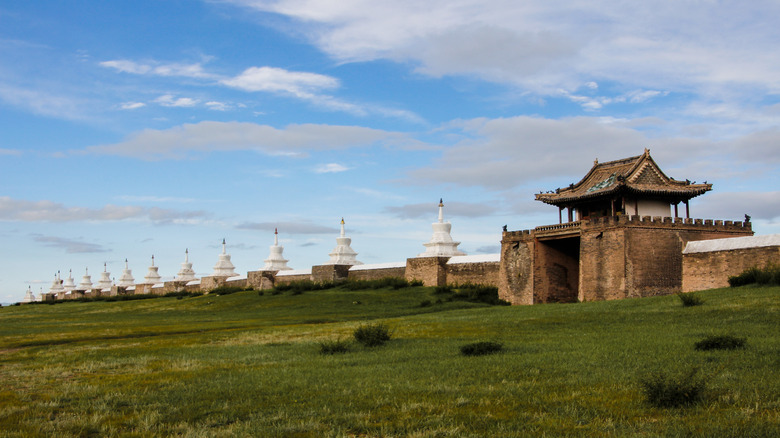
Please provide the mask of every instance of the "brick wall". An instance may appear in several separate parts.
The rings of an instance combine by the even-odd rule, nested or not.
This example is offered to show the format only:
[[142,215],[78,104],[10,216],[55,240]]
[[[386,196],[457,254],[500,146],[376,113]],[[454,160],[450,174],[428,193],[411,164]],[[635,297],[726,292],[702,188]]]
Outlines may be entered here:
[[735,276],[752,267],[764,267],[768,263],[780,264],[780,246],[775,246],[763,247],[683,254],[682,259],[682,292],[688,292],[729,286],[727,281],[729,276]]
[[534,242],[532,234],[528,230],[522,231],[504,232],[502,236],[501,257],[498,278],[499,298],[514,305],[529,305],[533,303],[534,276],[533,272],[534,260],[533,254]]
[[406,267],[395,267],[393,268],[363,269],[359,270],[350,270],[348,276],[349,280],[377,280],[385,278],[405,278]]
[[460,263],[446,264],[446,284],[471,284],[491,286],[498,286],[500,262],[475,262],[473,263]]
[[407,259],[405,274],[407,281],[412,281],[417,280],[422,281],[425,286],[442,286],[446,284],[446,263],[449,258],[445,257],[419,257]]

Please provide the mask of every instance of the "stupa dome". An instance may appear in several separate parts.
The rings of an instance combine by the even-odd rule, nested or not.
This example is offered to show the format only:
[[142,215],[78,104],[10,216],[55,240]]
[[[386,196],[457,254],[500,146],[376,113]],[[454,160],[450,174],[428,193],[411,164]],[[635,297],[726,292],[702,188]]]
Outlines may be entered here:
[[132,271],[128,268],[128,261],[126,258],[125,263],[125,268],[122,273],[118,282],[117,281],[117,286],[124,287],[130,287],[134,285],[134,279],[132,275]]
[[185,249],[185,261],[181,263],[181,268],[176,277],[175,276],[175,281],[188,281],[195,280],[195,273],[192,267],[192,263],[189,262],[188,257],[188,249]]
[[466,253],[458,250],[457,246],[461,243],[453,241],[451,234],[452,223],[448,222],[444,222],[443,212],[444,202],[440,198],[438,218],[438,222],[432,223],[433,232],[432,239],[428,242],[423,244],[426,248],[425,252],[419,254],[418,257],[449,257],[466,255]]
[[114,285],[110,277],[110,273],[107,270],[106,264],[104,261],[104,271],[100,273],[102,274],[97,284],[97,288],[102,290],[105,289],[109,289]]
[[28,303],[35,302],[36,298],[31,289],[31,285],[30,287],[29,285],[24,298],[21,303]]
[[58,271],[55,275],[54,279],[50,288],[49,293],[53,293],[54,294],[65,291],[62,284],[62,280],[60,278],[60,272]]
[[237,275],[235,272],[235,268],[231,261],[231,256],[226,253],[226,243],[223,237],[222,248],[222,252],[219,256],[213,272],[212,276],[217,277],[232,277]]
[[264,265],[262,270],[272,271],[293,270],[287,264],[288,260],[283,258],[283,254],[284,247],[278,244],[278,230],[275,228],[274,237],[274,244],[270,248],[268,259],[264,260]]
[[337,245],[329,255],[331,259],[323,265],[359,265],[364,264],[356,259],[356,255],[359,254],[351,248],[351,238],[345,236],[345,223],[342,217],[341,224],[341,228],[340,237],[337,238]]
[[87,291],[92,289],[93,285],[91,280],[91,276],[88,273],[88,268],[85,268],[85,274],[82,278],[81,282],[79,284],[76,288],[76,290],[83,291]]
[[149,284],[156,284],[160,283],[162,279],[158,272],[158,266],[155,266],[154,261],[154,255],[152,255],[151,258],[152,259],[151,266],[149,266],[146,276],[144,278],[144,283]]
[[72,277],[72,270],[69,269],[69,277],[62,283],[62,287],[64,291],[68,292],[72,291],[76,289],[76,285],[74,280]]

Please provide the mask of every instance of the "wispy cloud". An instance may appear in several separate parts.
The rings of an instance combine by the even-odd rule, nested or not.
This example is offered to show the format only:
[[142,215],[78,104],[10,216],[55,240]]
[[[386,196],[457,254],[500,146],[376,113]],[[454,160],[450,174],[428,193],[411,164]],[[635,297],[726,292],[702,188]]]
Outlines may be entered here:
[[[445,220],[449,217],[468,217],[472,218],[489,216],[496,213],[497,209],[494,205],[482,203],[454,202],[444,202],[444,212]],[[385,212],[400,218],[407,219],[429,217],[434,221],[438,216],[438,202],[432,202],[430,203],[423,203],[409,204],[401,206],[390,206],[385,208]]]
[[181,211],[157,208],[146,208],[138,206],[119,206],[109,204],[97,209],[82,207],[68,207],[60,203],[46,200],[38,201],[19,200],[4,196],[0,198],[0,220],[4,221],[25,222],[54,222],[97,221],[146,220],[156,223],[185,223],[197,218],[203,218],[208,215],[202,211]]
[[22,151],[18,150],[10,149],[6,149],[0,148],[0,155],[13,156],[17,156],[22,155]]
[[171,94],[168,94],[157,97],[154,102],[166,107],[192,107],[198,104],[198,100],[190,98],[185,97],[181,97],[177,98]]
[[328,164],[323,164],[316,167],[314,171],[316,173],[338,173],[350,170],[350,168],[340,164],[336,163],[326,163]]
[[84,238],[76,239],[72,239],[54,236],[50,236],[38,234],[32,234],[33,239],[37,242],[44,244],[45,246],[64,249],[66,253],[98,253],[109,252],[110,250],[98,244],[87,242]]
[[100,66],[113,69],[120,72],[141,75],[174,76],[207,79],[214,79],[218,76],[205,71],[200,63],[187,64],[177,63],[163,63],[156,61],[141,63],[129,60],[114,60],[99,62]]
[[120,105],[120,108],[124,110],[129,110],[138,109],[146,106],[146,104],[142,102],[125,102]]
[[148,160],[179,159],[198,152],[251,150],[273,155],[298,154],[316,150],[341,150],[358,147],[364,147],[386,142],[399,142],[408,137],[404,134],[362,127],[306,124],[292,125],[279,129],[266,125],[237,122],[219,122],[208,121],[195,124],[186,124],[165,130],[145,130],[137,133],[127,140],[121,143],[88,147],[85,151],[89,153],[124,156]]
[[332,227],[322,226],[309,221],[281,221],[279,222],[245,222],[236,226],[237,229],[254,230],[258,230],[272,232],[278,228],[280,233],[293,235],[300,234],[329,234],[338,233],[339,229]]

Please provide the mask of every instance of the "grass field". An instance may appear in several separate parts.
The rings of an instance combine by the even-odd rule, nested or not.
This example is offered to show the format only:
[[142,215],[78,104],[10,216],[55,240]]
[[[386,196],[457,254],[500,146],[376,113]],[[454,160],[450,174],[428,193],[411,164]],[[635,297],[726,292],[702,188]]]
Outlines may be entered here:
[[[650,436],[767,437],[780,435],[780,288],[746,287],[699,292],[702,304],[685,308],[676,296],[604,302],[506,307],[447,300],[430,288],[383,289],[368,291],[325,290],[301,294],[259,295],[255,292],[121,302],[70,303],[2,307],[0,319],[0,436],[400,436],[424,437],[605,436]],[[639,381],[657,372],[679,377],[694,370],[707,383],[701,402],[677,408],[655,408],[645,400]],[[356,326],[380,322],[392,330],[392,339],[382,347],[366,348],[351,340]],[[696,351],[693,345],[709,335],[731,335],[746,339],[746,347],[734,350]],[[501,353],[473,357],[461,355],[460,347],[480,340],[503,344]],[[320,354],[320,343],[339,340],[349,343],[346,353]]]

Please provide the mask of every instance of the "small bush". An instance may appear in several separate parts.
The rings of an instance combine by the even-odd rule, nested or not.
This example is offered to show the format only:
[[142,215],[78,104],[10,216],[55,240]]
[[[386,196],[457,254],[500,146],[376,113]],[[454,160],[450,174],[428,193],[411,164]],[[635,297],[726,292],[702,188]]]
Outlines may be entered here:
[[214,289],[208,293],[220,296],[227,295],[239,292],[246,291],[250,291],[254,289],[236,286],[221,286]]
[[736,287],[749,284],[772,285],[780,285],[780,265],[770,263],[763,268],[753,267],[749,268],[738,275],[729,277],[728,280],[730,287]]
[[684,307],[689,307],[701,305],[704,301],[698,296],[694,294],[690,293],[679,293],[678,296],[681,302]]
[[703,351],[714,350],[731,350],[745,347],[746,342],[746,338],[740,338],[728,335],[712,335],[714,336],[709,336],[700,341],[695,344],[695,349]]
[[367,347],[381,346],[391,339],[391,333],[387,326],[381,323],[369,324],[360,326],[352,333],[356,341]]
[[264,291],[260,290],[259,292],[258,290],[258,296],[262,296],[264,295]]
[[432,302],[429,300],[424,300],[420,302],[419,307],[428,307],[432,305]]
[[349,343],[346,341],[340,339],[338,340],[332,340],[320,342],[320,354],[330,354],[345,353],[349,351]]
[[661,372],[656,373],[640,380],[640,385],[647,402],[654,407],[663,408],[671,408],[691,405],[700,401],[706,386],[705,379],[697,377],[697,370],[695,369],[690,372],[680,377],[673,377]]
[[461,346],[460,349],[461,354],[468,356],[478,356],[492,354],[499,352],[503,350],[503,346],[501,343],[486,341],[468,344]]
[[290,291],[292,295],[299,295],[308,291],[312,291],[330,289],[334,287],[336,283],[330,282],[316,282],[309,280],[300,280],[286,283],[276,284],[272,292],[273,295],[277,295],[285,291]]

